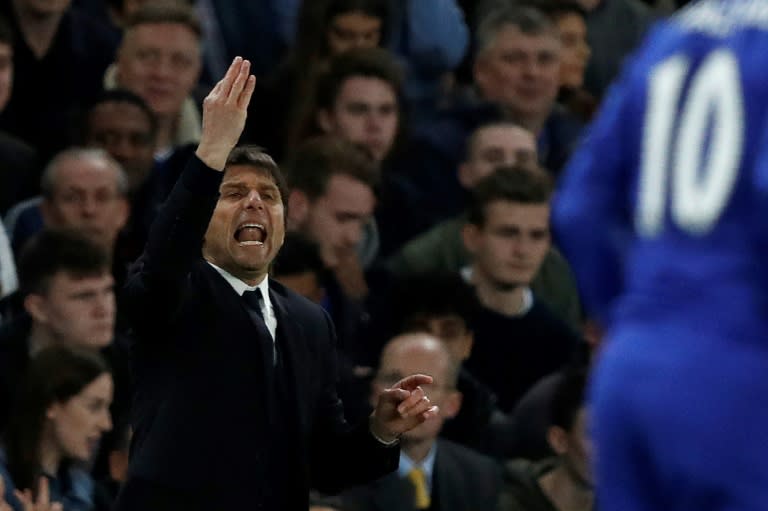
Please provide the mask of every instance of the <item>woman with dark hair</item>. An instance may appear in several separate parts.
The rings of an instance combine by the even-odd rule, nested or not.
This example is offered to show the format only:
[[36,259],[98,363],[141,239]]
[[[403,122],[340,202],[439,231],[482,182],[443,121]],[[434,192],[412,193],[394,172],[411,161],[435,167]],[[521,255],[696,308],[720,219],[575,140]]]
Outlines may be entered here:
[[[0,475],[5,483],[5,499],[15,511],[48,509],[38,504],[30,508],[32,490],[38,496],[49,492],[51,502],[59,502],[65,511],[87,511],[93,508],[94,483],[89,473],[78,465],[89,462],[93,457],[103,434],[112,427],[109,409],[113,392],[112,376],[106,363],[97,353],[60,345],[43,348],[31,361],[25,383],[3,440],[4,451],[0,451]],[[25,489],[20,492],[13,489]]]
[[258,83],[249,110],[249,124],[246,135],[249,140],[266,148],[267,152],[279,161],[291,140],[300,118],[311,108],[316,79],[326,68],[331,57],[354,48],[370,48],[384,45],[383,37],[387,30],[388,0],[311,0],[303,2],[299,14],[296,44],[273,75]]

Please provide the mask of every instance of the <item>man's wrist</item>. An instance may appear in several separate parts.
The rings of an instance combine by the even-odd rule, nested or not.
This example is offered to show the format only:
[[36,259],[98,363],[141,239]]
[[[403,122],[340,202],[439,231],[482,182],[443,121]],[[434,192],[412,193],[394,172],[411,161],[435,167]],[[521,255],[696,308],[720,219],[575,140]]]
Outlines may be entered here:
[[369,430],[371,434],[377,441],[383,445],[388,446],[392,446],[398,444],[400,439],[399,435],[391,434],[393,433],[383,431],[383,428],[379,427],[374,416],[372,414],[369,419]]
[[223,149],[219,147],[209,147],[202,144],[198,146],[198,147],[195,153],[198,158],[209,167],[218,171],[223,171],[226,165],[227,159],[231,150]]

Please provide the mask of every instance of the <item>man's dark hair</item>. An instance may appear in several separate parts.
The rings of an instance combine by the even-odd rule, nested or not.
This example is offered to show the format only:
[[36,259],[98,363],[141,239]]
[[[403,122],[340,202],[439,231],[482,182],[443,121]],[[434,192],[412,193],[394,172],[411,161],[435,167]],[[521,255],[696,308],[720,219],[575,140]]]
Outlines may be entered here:
[[138,95],[125,89],[114,89],[104,90],[89,103],[80,119],[79,126],[79,139],[77,143],[84,146],[91,132],[91,116],[94,110],[101,105],[112,103],[123,103],[133,105],[140,109],[147,118],[150,125],[150,137],[154,140],[156,136],[158,127],[157,122],[157,118],[146,102]]
[[532,36],[550,34],[557,38],[557,29],[552,20],[538,8],[527,4],[521,5],[505,5],[492,11],[483,18],[478,27],[476,35],[476,54],[482,53],[494,44],[499,33],[507,27],[517,28],[521,33]]
[[534,169],[529,165],[522,165],[518,165],[498,167],[494,172],[477,183],[471,192],[468,210],[468,222],[481,228],[485,223],[487,206],[491,203],[497,201],[504,201],[525,204],[545,204],[550,200],[552,189],[551,179],[544,171]]
[[198,38],[202,38],[202,28],[200,20],[193,7],[186,2],[175,0],[163,0],[161,1],[152,1],[146,2],[131,16],[127,20],[124,28],[126,31],[144,24],[158,24],[165,23],[180,24],[189,28]]
[[0,16],[0,42],[12,46],[14,39],[14,35],[10,25],[8,21],[4,16]]
[[228,167],[232,165],[248,165],[260,169],[271,177],[280,192],[281,198],[284,208],[287,208],[288,192],[285,176],[273,158],[260,147],[253,145],[242,145],[234,148],[230,153],[227,160],[226,165]]
[[296,150],[288,166],[287,173],[287,179],[290,190],[300,190],[311,200],[317,199],[325,194],[329,180],[334,175],[338,174],[345,175],[363,183],[375,190],[379,181],[379,170],[377,165],[364,149],[350,142],[335,136],[327,135],[313,138],[307,141]]
[[550,411],[550,425],[560,427],[567,431],[571,431],[576,420],[577,415],[584,405],[585,401],[585,391],[588,375],[588,371],[586,367],[570,367],[564,371],[562,376],[558,382],[553,394]]
[[587,11],[579,3],[569,0],[526,0],[523,4],[536,8],[546,15],[555,22],[561,18],[568,15],[577,15],[586,21]]
[[23,296],[31,293],[42,294],[46,293],[54,276],[64,271],[76,278],[99,276],[110,272],[111,266],[109,255],[100,247],[76,231],[61,229],[45,229],[31,238],[24,246],[20,254],[18,268],[19,286]]
[[435,318],[456,315],[464,321],[468,329],[472,328],[476,304],[474,295],[457,272],[429,272],[410,275],[395,284],[391,301],[395,314],[395,323],[399,332],[410,331],[421,322]]
[[274,260],[271,269],[272,276],[277,277],[291,275],[297,275],[310,272],[316,275],[319,281],[325,270],[325,266],[321,258],[318,245],[312,240],[300,233],[295,231],[291,231],[286,233],[283,245]]
[[402,69],[390,52],[385,49],[376,47],[377,48],[364,48],[351,50],[338,55],[331,60],[328,70],[319,78],[316,95],[316,109],[332,109],[341,89],[346,81],[353,77],[362,77],[379,79],[389,84],[398,98],[400,98],[403,79]]

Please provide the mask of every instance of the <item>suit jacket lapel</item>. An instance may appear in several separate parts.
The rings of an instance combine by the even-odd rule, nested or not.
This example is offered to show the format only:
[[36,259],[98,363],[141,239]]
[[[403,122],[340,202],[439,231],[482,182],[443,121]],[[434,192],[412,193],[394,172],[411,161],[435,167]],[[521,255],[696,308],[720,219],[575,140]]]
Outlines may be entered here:
[[447,448],[438,440],[433,476],[433,485],[438,480],[441,482],[436,487],[438,494],[438,500],[441,511],[461,511],[464,507],[466,500],[462,490],[464,488],[462,479],[461,468],[451,457]]

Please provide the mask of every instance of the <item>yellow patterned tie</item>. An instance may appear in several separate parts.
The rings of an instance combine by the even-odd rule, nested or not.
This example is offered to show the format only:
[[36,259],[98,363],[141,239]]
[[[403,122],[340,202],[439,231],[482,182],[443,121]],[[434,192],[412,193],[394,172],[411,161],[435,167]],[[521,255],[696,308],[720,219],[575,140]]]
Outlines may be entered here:
[[415,494],[415,505],[416,509],[427,509],[430,505],[430,496],[427,487],[425,473],[421,468],[413,468],[408,474],[408,478],[414,486]]

